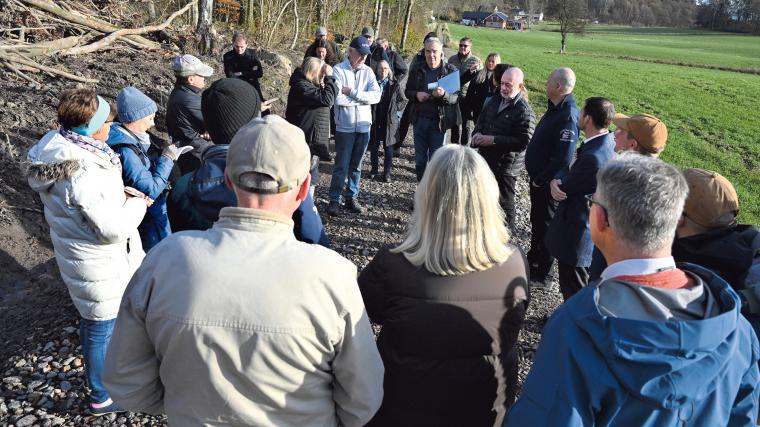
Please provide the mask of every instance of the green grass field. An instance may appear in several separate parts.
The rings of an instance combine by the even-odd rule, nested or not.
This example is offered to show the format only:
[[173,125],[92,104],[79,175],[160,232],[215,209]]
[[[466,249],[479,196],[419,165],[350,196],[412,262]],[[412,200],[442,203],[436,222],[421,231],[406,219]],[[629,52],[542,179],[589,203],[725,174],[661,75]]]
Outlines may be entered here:
[[[745,223],[760,224],[760,74],[760,37],[680,29],[640,29],[616,26],[592,26],[585,37],[570,36],[566,55],[559,54],[560,36],[557,32],[535,30],[519,32],[449,25],[453,38],[472,37],[475,53],[483,59],[492,51],[500,52],[503,61],[518,66],[525,72],[531,103],[539,117],[546,109],[545,82],[551,70],[566,65],[575,71],[578,79],[575,94],[579,104],[588,96],[605,96],[613,101],[617,111],[625,114],[650,113],[662,119],[669,128],[669,142],[662,159],[682,167],[697,167],[715,170],[727,177],[737,188],[741,205],[740,220]],[[728,67],[749,72],[724,71],[708,68],[717,66]]]

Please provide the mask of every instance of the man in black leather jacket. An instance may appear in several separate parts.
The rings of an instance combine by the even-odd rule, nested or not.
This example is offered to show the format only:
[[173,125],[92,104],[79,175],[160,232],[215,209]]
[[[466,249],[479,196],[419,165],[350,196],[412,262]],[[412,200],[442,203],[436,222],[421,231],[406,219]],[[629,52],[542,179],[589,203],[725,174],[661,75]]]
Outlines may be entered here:
[[535,115],[525,95],[524,74],[521,69],[514,67],[506,70],[501,77],[499,95],[492,97],[487,101],[475,127],[472,139],[473,146],[479,147],[480,154],[484,157],[495,176],[500,189],[500,203],[506,214],[509,225],[514,229],[515,209],[515,184],[521,169],[526,148],[533,134],[535,126]]

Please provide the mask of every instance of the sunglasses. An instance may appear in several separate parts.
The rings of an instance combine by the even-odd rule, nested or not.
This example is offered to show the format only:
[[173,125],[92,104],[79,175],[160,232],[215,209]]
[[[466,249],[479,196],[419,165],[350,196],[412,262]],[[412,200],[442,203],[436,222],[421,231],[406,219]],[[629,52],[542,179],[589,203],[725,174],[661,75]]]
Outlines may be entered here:
[[472,45],[466,44],[459,44],[459,47],[468,47]]
[[587,202],[588,208],[591,209],[592,205],[595,204],[599,206],[602,209],[605,216],[605,222],[608,226],[609,224],[608,215],[608,211],[606,207],[593,199],[593,194],[588,194],[584,196]]

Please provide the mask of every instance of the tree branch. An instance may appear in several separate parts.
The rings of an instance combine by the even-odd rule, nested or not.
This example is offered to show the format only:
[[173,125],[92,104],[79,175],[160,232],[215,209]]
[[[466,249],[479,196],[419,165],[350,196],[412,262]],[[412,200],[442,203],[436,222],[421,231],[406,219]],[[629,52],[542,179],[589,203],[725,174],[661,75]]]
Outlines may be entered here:
[[91,53],[108,46],[115,42],[118,38],[133,35],[138,35],[162,30],[171,24],[175,18],[187,12],[189,9],[197,4],[197,0],[192,0],[181,9],[175,12],[163,23],[159,25],[150,26],[134,29],[122,29],[112,33],[98,41],[88,45],[66,49],[60,52],[61,55],[66,56]]
[[98,83],[98,80],[81,77],[73,74],[50,67],[39,64],[33,61],[15,57],[0,53],[0,59],[6,62],[15,63],[28,66],[52,74],[61,76],[71,80],[86,83]]

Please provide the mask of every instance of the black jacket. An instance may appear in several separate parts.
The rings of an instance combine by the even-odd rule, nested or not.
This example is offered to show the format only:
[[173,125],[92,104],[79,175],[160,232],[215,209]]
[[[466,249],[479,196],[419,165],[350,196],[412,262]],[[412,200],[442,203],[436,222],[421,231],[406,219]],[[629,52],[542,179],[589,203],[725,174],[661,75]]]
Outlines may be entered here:
[[677,262],[687,262],[696,264],[709,269],[716,273],[724,279],[735,289],[744,289],[745,281],[757,249],[753,247],[753,242],[760,232],[753,225],[736,225],[709,231],[705,233],[687,237],[675,239],[672,246],[672,255]]
[[560,104],[555,106],[552,102],[548,100],[548,109],[537,125],[525,155],[525,162],[526,168],[532,182],[540,186],[546,185],[571,163],[574,154],[579,134],[579,110],[573,97],[570,93],[563,100]]
[[[485,68],[474,72],[468,70],[461,74],[461,84],[469,83],[469,85],[466,97],[460,101],[460,108],[465,116],[477,122],[479,116],[483,109],[486,100],[491,97],[499,95],[499,87],[493,84],[493,72],[488,72]],[[483,82],[478,82],[479,77],[483,77]]]
[[358,282],[370,321],[383,325],[377,343],[385,368],[383,403],[369,426],[501,426],[506,410],[514,401],[517,385],[518,361],[515,349],[519,332],[524,320],[528,297],[526,262],[519,249],[511,245],[515,251],[505,262],[484,271],[455,276],[438,276],[412,264],[401,254],[392,253],[387,249],[382,249],[359,275]]
[[201,89],[197,88],[181,83],[177,83],[170,94],[167,106],[166,121],[167,131],[173,142],[181,146],[191,145],[194,149],[193,154],[200,159],[203,150],[212,144],[207,140],[203,139],[200,135],[206,132],[206,130],[201,110]]
[[525,150],[533,134],[535,126],[535,115],[529,103],[520,92],[500,113],[499,108],[502,101],[501,94],[491,97],[484,107],[472,134],[494,135],[494,145],[486,147],[480,147],[479,152],[485,158],[495,175],[506,175],[517,176],[522,166]]
[[263,68],[261,62],[256,56],[254,50],[249,48],[245,51],[243,55],[239,55],[233,50],[227,52],[223,55],[223,59],[225,76],[229,78],[239,78],[249,83],[256,88],[262,101],[264,100],[261,92],[259,80],[263,75]]
[[371,47],[371,53],[366,57],[365,64],[367,65],[376,73],[376,67],[379,62],[383,60],[387,61],[393,71],[395,78],[400,81],[408,74],[409,69],[406,63],[400,54],[390,49],[385,49],[374,43]]
[[302,129],[313,154],[320,154],[314,150],[316,145],[327,146],[330,134],[330,109],[333,105],[337,96],[338,88],[335,78],[331,76],[325,76],[324,86],[319,86],[306,79],[300,67],[295,70],[291,76],[285,116],[286,120]]
[[400,114],[404,111],[407,101],[402,88],[405,83],[394,78],[389,81],[383,89],[380,103],[372,105],[373,121],[371,131],[371,141],[383,141],[386,146],[395,145],[397,136],[397,131],[400,120]]
[[[428,102],[433,102],[437,105],[439,121],[439,129],[444,132],[456,125],[461,124],[461,117],[458,104],[459,96],[459,92],[451,93],[446,92],[442,97]],[[425,74],[428,69],[426,61],[421,66],[413,67],[408,79],[405,94],[411,105],[410,122],[415,123],[417,119],[417,107],[420,105],[416,95],[417,92],[432,92],[427,89],[427,84],[425,80]],[[442,61],[442,65],[438,69],[438,79],[459,70],[454,66]]]

